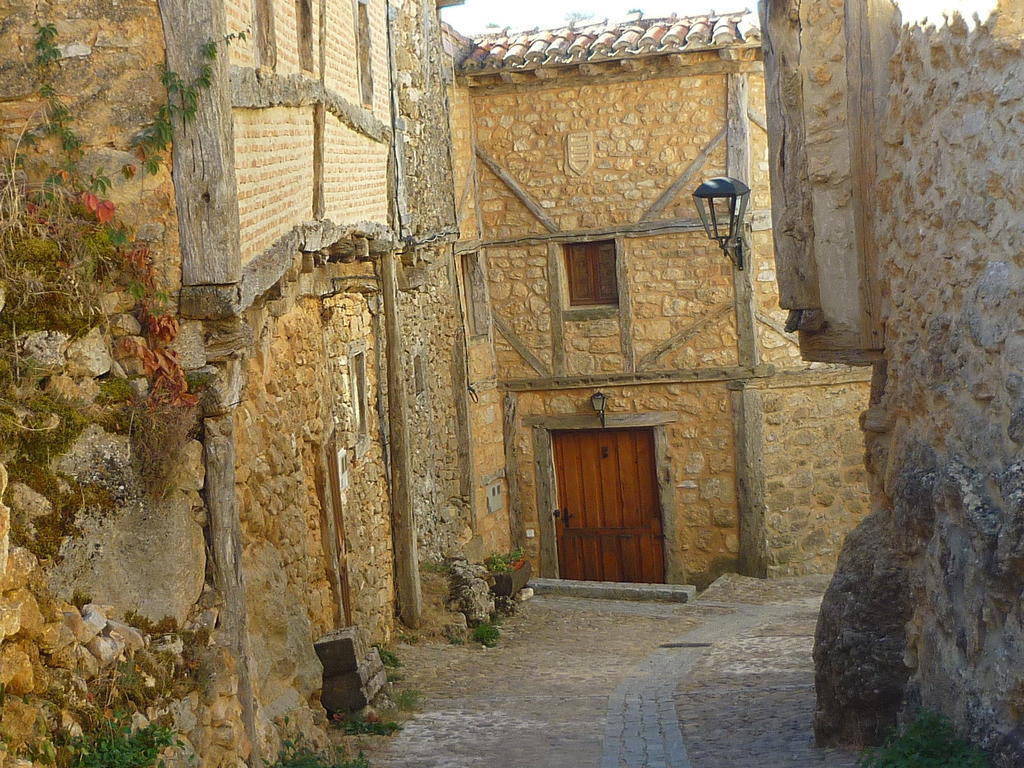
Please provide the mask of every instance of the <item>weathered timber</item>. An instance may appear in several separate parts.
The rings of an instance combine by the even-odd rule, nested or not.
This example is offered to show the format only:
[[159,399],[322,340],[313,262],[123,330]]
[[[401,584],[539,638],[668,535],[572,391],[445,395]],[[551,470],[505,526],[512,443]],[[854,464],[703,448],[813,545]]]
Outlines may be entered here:
[[802,74],[800,69],[801,29],[799,19],[791,14],[791,4],[780,0],[768,0],[760,4],[766,79],[767,120],[770,163],[772,168],[771,185],[776,267],[781,307],[788,309],[820,308],[818,273],[813,249],[814,239],[813,214],[808,168]]
[[380,260],[385,327],[387,396],[390,415],[389,433],[390,439],[391,489],[391,513],[398,612],[402,622],[413,629],[420,625],[422,613],[422,599],[417,548],[416,523],[414,513],[413,477],[409,428],[409,410],[402,351],[403,347],[397,274],[396,254],[389,251]]
[[632,303],[625,248],[625,239],[621,236],[615,238],[616,258],[616,275],[618,291],[618,310],[620,334],[620,342],[624,363],[625,370],[632,372],[637,369],[637,365],[634,341]]
[[210,542],[215,584],[223,599],[217,636],[221,638],[234,658],[238,682],[238,698],[241,704],[243,724],[252,747],[250,758],[253,765],[261,764],[256,727],[247,624],[247,606],[244,573],[241,527],[236,495],[235,472],[236,460],[233,414],[229,413],[205,419],[203,435],[206,475],[204,494],[209,517]]
[[509,521],[511,540],[514,546],[526,546],[525,524],[523,517],[519,486],[519,473],[518,454],[515,443],[515,436],[518,431],[518,400],[515,394],[506,391],[503,396],[503,441],[505,461],[505,475],[508,491]]
[[767,118],[762,112],[748,105],[748,119],[766,133],[768,132]]
[[326,215],[325,188],[325,145],[326,123],[326,111],[323,104],[314,105],[313,120],[314,133],[313,140],[313,190],[312,219],[321,221]]
[[799,336],[799,343],[801,354],[805,359],[820,362],[841,363],[860,366],[871,365],[883,358],[880,350],[864,350],[862,343],[862,334],[858,331],[826,327],[818,332],[806,332],[801,329]]
[[[748,115],[749,99],[749,85],[747,76],[742,74],[730,74],[727,79],[727,171],[729,175],[749,184],[751,177],[750,127]],[[755,311],[755,298],[752,280],[757,267],[754,261],[754,253],[745,230],[745,257],[748,262],[742,270],[733,267],[738,362],[742,365],[753,367],[759,363],[760,355],[754,315]]]
[[543,427],[533,427],[534,463],[537,511],[539,526],[540,577],[558,578],[559,574],[556,535],[553,513],[558,503],[556,492],[551,432]]
[[744,386],[750,389],[772,389],[801,388],[819,386],[833,386],[847,384],[871,382],[872,370],[865,367],[851,368],[844,365],[839,367],[803,370],[781,371],[771,377],[731,383],[727,386],[731,389]]
[[784,324],[777,321],[773,318],[760,312],[755,312],[755,319],[759,322],[770,328],[781,336],[788,342],[795,345],[799,343],[795,333],[787,331]]
[[739,511],[739,531],[740,545],[739,570],[743,575],[761,578],[767,578],[768,546],[766,528],[765,478],[762,454],[763,439],[761,394],[757,391],[741,388],[730,393],[736,451],[736,474]]
[[[462,322],[457,324],[453,345],[451,361],[451,378],[455,397],[456,423],[458,433],[457,450],[460,474],[460,495],[468,500],[472,528],[476,531],[477,486],[474,480],[474,443],[472,436],[468,397],[470,386],[470,374],[468,366],[468,343],[464,310],[464,300],[461,289],[462,283],[459,278],[459,268],[454,257],[445,260],[447,268],[450,289],[456,300]],[[454,249],[445,249],[452,253]]]
[[[680,519],[684,512],[679,505],[676,493],[673,453],[666,426],[667,422],[653,425],[656,475],[664,531],[679,531],[685,523]],[[686,584],[689,578],[686,571],[682,537],[676,536],[666,536],[664,543],[665,575],[667,584]]]
[[[579,413],[577,414],[548,414],[523,416],[523,425],[530,427],[540,427],[557,430],[592,429],[602,429],[601,417],[596,413]],[[604,425],[610,428],[645,428],[679,422],[679,413],[672,411],[663,412],[619,413],[606,413]]]
[[476,157],[487,166],[490,171],[501,181],[548,231],[554,233],[559,232],[559,227],[543,210],[527,191],[482,148],[477,146],[475,150]]
[[566,361],[564,335],[562,278],[562,250],[557,243],[548,243],[547,274],[547,280],[549,293],[549,308],[551,320],[551,352],[552,368],[555,374],[562,375],[566,373]]
[[500,317],[492,313],[492,319],[494,327],[514,350],[539,374],[546,377],[552,373],[548,368],[525,344]]
[[636,366],[638,371],[648,371],[661,357],[697,335],[713,322],[726,314],[733,307],[733,302],[722,302],[711,307],[704,315],[676,332],[643,357]]
[[[710,156],[726,137],[726,129],[722,129],[701,151],[698,155],[683,172],[642,215],[638,221],[643,222],[654,220],[668,205],[670,205],[683,188],[689,189],[692,180],[702,169]],[[730,81],[734,75],[730,75]]]
[[227,55],[221,52],[212,63],[205,61],[202,51],[209,42],[222,40],[227,32],[224,5],[210,0],[158,0],[165,40],[167,69],[189,81],[196,77],[200,66],[210,65],[210,86],[196,91],[197,107],[192,121],[174,120],[172,169],[182,262],[182,286],[230,284],[239,280],[241,272],[239,223],[232,114],[229,93]]
[[762,364],[753,369],[739,366],[718,368],[701,368],[658,371],[641,371],[633,373],[592,374],[575,376],[560,376],[529,379],[512,379],[499,382],[501,388],[510,391],[532,391],[578,389],[616,385],[634,385],[718,381],[730,381],[740,379],[759,378],[774,375],[776,368],[770,364]]
[[339,94],[327,88],[321,82],[299,74],[281,75],[246,67],[233,66],[230,71],[231,103],[232,107],[255,109],[279,106],[294,107],[321,105],[331,114],[352,130],[377,142],[388,143],[392,138],[391,129],[366,109],[351,103]]
[[[866,0],[866,2],[850,2],[845,5],[845,24],[847,31],[847,81],[850,85],[848,112],[850,118],[851,177],[853,188],[854,235],[857,246],[861,315],[862,346],[866,349],[880,349],[883,345],[881,311],[881,287],[878,275],[878,255],[873,213],[877,208],[878,169],[876,148],[880,111],[875,87],[874,56],[884,55],[887,61],[893,44],[886,45],[877,39],[879,26],[888,31],[892,9],[883,10],[879,0]],[[878,46],[889,50],[877,51]]]

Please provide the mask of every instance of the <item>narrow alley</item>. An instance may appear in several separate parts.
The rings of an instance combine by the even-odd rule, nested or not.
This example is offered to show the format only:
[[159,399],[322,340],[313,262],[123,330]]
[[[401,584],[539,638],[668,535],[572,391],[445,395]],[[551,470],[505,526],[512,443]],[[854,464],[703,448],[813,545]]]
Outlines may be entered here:
[[618,601],[538,596],[503,626],[499,647],[406,644],[397,647],[404,664],[402,685],[424,693],[423,709],[371,761],[382,768],[468,768],[490,766],[609,768],[797,768],[854,766],[855,754],[814,748],[810,726],[814,703],[811,651],[816,616],[826,578],[802,577],[767,582],[727,575],[690,604]]

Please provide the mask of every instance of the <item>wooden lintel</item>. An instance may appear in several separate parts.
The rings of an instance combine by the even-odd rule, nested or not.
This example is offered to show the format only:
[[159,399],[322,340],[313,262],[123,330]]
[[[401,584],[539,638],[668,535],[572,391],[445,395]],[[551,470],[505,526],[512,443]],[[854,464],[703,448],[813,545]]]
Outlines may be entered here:
[[548,368],[525,344],[500,317],[492,313],[492,320],[495,328],[512,348],[520,355],[520,357],[542,376],[548,376],[551,372]]
[[641,359],[637,366],[638,370],[645,371],[655,364],[659,358],[671,351],[698,334],[714,321],[725,315],[733,307],[733,302],[729,301],[720,303],[710,308],[704,315],[677,331]]
[[832,368],[780,371],[773,376],[744,382],[746,388],[770,390],[777,389],[845,385],[843,384],[870,383],[873,375],[873,369],[869,367],[852,367],[841,365]]
[[[543,414],[524,416],[522,421],[525,426],[559,430],[589,429],[612,428],[632,428],[649,427],[672,423],[679,421],[679,413],[674,411],[660,412],[620,413],[606,412],[603,426],[600,416],[595,412],[586,412],[571,414]],[[610,402],[608,407],[614,407],[614,402]]]
[[764,377],[772,375],[775,371],[775,366],[768,364],[763,364],[754,369],[741,367],[679,369],[653,372],[598,374],[508,380],[498,383],[502,389],[512,391],[534,391],[584,389],[603,386],[628,385],[657,385],[671,383],[727,381]]
[[683,172],[642,215],[639,221],[643,222],[652,220],[660,214],[692,180],[701,170],[707,161],[710,155],[721,143],[726,137],[726,131],[724,127],[701,151],[697,156]]
[[482,148],[478,146],[475,149],[475,154],[488,168],[519,200],[549,232],[555,233],[559,231],[559,227],[543,210],[527,191]]
[[[668,235],[692,232],[703,232],[703,226],[699,219],[677,219],[665,219],[593,229],[566,230],[555,233],[532,233],[514,237],[486,240],[479,243],[479,247],[499,247],[552,242],[587,242],[618,237],[624,238]],[[752,217],[757,215],[756,211]]]

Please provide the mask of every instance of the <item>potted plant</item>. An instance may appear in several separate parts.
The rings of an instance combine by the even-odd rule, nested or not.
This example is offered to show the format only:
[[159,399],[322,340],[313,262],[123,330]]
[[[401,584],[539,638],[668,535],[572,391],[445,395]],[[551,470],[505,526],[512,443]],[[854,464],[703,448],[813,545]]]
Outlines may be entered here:
[[527,585],[532,572],[530,564],[520,547],[508,553],[495,553],[486,558],[484,562],[493,579],[492,591],[496,596],[512,597]]

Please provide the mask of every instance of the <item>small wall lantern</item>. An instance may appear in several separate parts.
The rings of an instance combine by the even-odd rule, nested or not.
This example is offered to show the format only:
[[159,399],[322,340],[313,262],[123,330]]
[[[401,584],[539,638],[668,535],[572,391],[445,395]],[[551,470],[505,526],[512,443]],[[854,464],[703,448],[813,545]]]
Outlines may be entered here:
[[605,427],[605,420],[606,408],[608,397],[605,393],[598,391],[591,396],[591,405],[595,411],[599,416],[602,427]]
[[744,269],[743,222],[750,195],[750,189],[743,181],[730,177],[718,177],[703,182],[693,193],[694,202],[708,237],[717,241],[721,249],[734,263],[739,271]]

